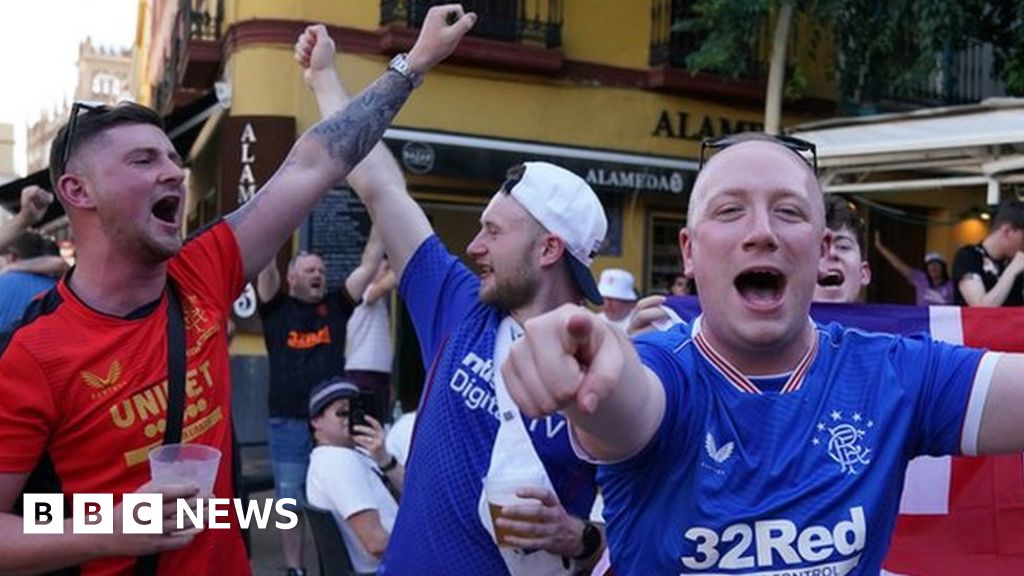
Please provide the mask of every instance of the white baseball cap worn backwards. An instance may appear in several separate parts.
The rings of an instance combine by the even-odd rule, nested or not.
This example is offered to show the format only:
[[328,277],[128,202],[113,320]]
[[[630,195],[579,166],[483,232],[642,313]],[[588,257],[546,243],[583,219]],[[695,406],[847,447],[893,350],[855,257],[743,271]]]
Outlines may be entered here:
[[546,229],[563,240],[570,255],[567,261],[574,278],[585,298],[599,305],[602,299],[590,269],[594,257],[603,243],[607,229],[607,222],[604,210],[595,193],[585,180],[565,169],[546,162],[525,162],[523,175],[507,192]]

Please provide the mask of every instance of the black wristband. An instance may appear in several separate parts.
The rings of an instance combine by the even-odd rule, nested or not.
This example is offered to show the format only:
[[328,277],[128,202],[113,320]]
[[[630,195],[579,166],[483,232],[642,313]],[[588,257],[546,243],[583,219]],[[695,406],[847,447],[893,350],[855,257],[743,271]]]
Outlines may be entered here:
[[393,454],[390,461],[385,465],[380,467],[380,469],[383,473],[387,473],[396,468],[399,463],[396,457]]
[[581,538],[582,542],[582,551],[580,555],[573,557],[576,560],[583,560],[591,557],[601,548],[601,533],[597,526],[593,523],[588,521],[584,521],[584,526]]

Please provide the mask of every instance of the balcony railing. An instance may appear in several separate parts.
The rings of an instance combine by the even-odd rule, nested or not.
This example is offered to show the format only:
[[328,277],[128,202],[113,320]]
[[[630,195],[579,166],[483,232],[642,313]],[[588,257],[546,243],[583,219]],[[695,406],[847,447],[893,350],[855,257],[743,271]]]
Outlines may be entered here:
[[190,52],[195,52],[200,44],[210,45],[220,43],[223,19],[223,0],[178,0],[178,7],[164,62],[164,70],[159,83],[154,90],[154,103],[158,110],[169,112],[174,106],[175,92],[182,88],[196,88],[192,86],[186,86],[191,80],[194,71],[189,70],[186,57],[194,57]]
[[[534,44],[550,48],[561,47],[561,28],[563,20],[563,0],[463,0],[462,4],[467,11],[477,12],[479,19],[469,34],[476,37],[509,42],[520,42]],[[443,0],[384,0],[381,4],[381,25],[400,24],[414,28],[420,27],[428,9],[434,5],[448,3]]]
[[190,24],[189,33],[190,40],[220,41],[223,18],[223,0],[182,0],[182,7],[188,10],[187,20]]
[[[680,23],[694,15],[692,11],[694,0],[652,0],[652,30],[649,60],[650,66],[665,66],[688,70],[687,57],[698,49],[703,41],[703,36],[696,32],[681,30]],[[767,53],[764,33],[752,39],[749,55],[739,74],[740,78],[748,80],[762,80],[767,77],[767,63],[763,55]]]
[[977,40],[971,40],[963,51],[957,52],[949,51],[937,57],[935,68],[928,78],[920,81],[894,87],[890,84],[869,90],[869,99],[882,103],[884,107],[909,107],[965,104],[978,102],[988,97],[1005,95],[1005,88],[999,81],[992,79],[993,61],[993,50],[991,45]]

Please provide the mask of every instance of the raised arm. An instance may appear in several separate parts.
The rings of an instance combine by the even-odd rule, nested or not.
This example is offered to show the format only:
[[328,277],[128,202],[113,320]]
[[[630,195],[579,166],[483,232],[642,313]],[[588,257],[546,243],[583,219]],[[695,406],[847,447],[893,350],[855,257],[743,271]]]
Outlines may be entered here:
[[[225,218],[234,231],[240,247],[245,275],[250,278],[270,260],[277,249],[309,213],[317,201],[335,184],[348,176],[353,169],[373,148],[408,97],[413,87],[408,78],[389,70],[363,91],[345,108],[326,117],[299,138],[281,166],[254,197]],[[452,52],[460,39],[475,23],[475,14],[465,13],[459,3],[432,7],[427,13],[419,36],[407,59],[410,69],[416,73],[426,73]],[[451,12],[459,17],[452,24],[447,24],[446,19]]]
[[25,272],[53,277],[58,277],[68,270],[68,266],[65,260],[59,256],[40,256],[36,257],[18,260],[7,265],[0,269],[0,273],[15,272],[13,271]]
[[265,303],[273,299],[277,294],[280,289],[280,274],[277,266],[276,259],[272,259],[260,272],[257,278],[256,289],[259,301]]
[[[408,194],[405,181],[399,166],[385,145],[377,144],[368,156],[349,175],[348,182],[366,206],[374,222],[387,223],[382,227],[381,236],[392,268],[399,278],[412,254],[433,231],[423,211]],[[327,116],[350,105],[350,99],[336,72],[335,63],[335,45],[323,25],[307,27],[296,43],[295,58],[304,68],[304,79],[315,95],[322,115]]]
[[353,302],[359,302],[376,273],[378,267],[384,256],[384,252],[378,226],[373,226],[361,257],[361,263],[346,277],[345,286]]
[[897,270],[899,274],[908,279],[912,276],[913,269],[904,262],[900,257],[885,246],[882,242],[880,233],[876,230],[874,237],[874,245],[881,255]]
[[513,345],[502,369],[503,378],[510,394],[522,411],[533,418],[561,410],[569,420],[579,443],[588,454],[601,461],[616,461],[635,455],[651,440],[662,420],[665,409],[664,389],[658,377],[643,365],[627,336],[582,307],[568,304],[525,322],[525,335]]
[[368,290],[365,295],[364,302],[371,304],[377,300],[390,294],[396,285],[396,278],[394,272],[387,266],[386,270],[381,278],[371,283]]
[[23,188],[21,192],[19,213],[0,228],[0,251],[4,251],[22,233],[42,219],[54,198],[52,194],[39,186],[32,185]]
[[968,306],[978,306],[987,307],[1002,306],[1012,289],[1017,276],[1024,270],[1024,253],[1018,251],[1004,270],[996,283],[990,290],[986,291],[984,284],[978,274],[967,274],[960,279],[957,286]]

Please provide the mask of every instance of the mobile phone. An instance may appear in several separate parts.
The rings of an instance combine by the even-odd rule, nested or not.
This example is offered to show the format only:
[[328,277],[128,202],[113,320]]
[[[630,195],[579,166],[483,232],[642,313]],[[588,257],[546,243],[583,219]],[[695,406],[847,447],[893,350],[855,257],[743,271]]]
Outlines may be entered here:
[[351,437],[360,433],[354,428],[358,425],[368,425],[366,418],[367,414],[374,415],[375,395],[373,392],[360,392],[358,395],[350,400],[349,430]]

